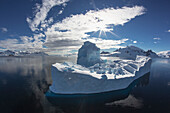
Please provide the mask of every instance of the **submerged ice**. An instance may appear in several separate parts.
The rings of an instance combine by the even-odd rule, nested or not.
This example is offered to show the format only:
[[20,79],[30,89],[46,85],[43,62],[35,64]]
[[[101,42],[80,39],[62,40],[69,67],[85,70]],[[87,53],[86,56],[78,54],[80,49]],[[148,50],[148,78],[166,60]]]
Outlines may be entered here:
[[128,85],[136,79],[149,72],[151,63],[151,58],[146,56],[136,56],[136,59],[134,60],[121,59],[117,60],[104,60],[100,59],[100,49],[94,44],[90,42],[85,42],[83,46],[79,49],[77,64],[67,62],[61,63],[57,63],[52,65],[52,77],[53,83],[50,87],[50,90],[55,93],[65,94],[86,93],[96,93],[109,91],[121,89],[128,87]]

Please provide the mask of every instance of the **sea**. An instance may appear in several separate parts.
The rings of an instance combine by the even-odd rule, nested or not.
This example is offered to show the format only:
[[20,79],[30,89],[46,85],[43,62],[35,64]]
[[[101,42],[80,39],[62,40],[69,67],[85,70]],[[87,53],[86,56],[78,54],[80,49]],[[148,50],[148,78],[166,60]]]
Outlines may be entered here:
[[[0,57],[0,113],[170,113],[170,59],[156,58],[152,60],[151,71],[142,77],[135,81],[127,88],[119,91],[113,91],[105,93],[99,94],[94,94],[92,99],[88,96],[80,98],[83,99],[77,103],[77,100],[71,99],[72,100],[66,99],[62,102],[58,100],[58,94],[55,99],[55,94],[52,94],[53,98],[49,97],[50,92],[48,87],[52,84],[51,71],[51,65],[57,62],[66,62],[64,61],[72,62],[76,62],[76,58],[72,57],[49,56],[23,57],[16,57],[12,56],[10,57]],[[107,101],[103,100],[107,97]],[[94,102],[94,98],[97,98]],[[93,99],[93,102],[89,101]]]

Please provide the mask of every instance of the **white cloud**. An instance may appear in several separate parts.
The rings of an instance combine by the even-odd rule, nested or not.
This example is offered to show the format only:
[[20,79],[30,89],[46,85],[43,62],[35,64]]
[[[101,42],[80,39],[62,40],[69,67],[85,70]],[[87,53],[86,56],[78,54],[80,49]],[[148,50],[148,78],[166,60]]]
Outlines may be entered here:
[[[4,40],[6,42],[0,41],[0,47],[6,48],[17,49],[26,49],[52,51],[69,51],[74,50],[80,48],[84,41],[90,41],[94,43],[96,43],[96,45],[102,49],[118,48],[123,47],[120,45],[124,43],[129,39],[109,40],[93,37],[86,33],[101,31],[108,32],[113,32],[113,26],[122,25],[123,25],[131,20],[137,16],[144,14],[145,8],[141,6],[128,7],[116,8],[118,9],[110,8],[106,8],[99,10],[91,10],[87,12],[84,14],[78,14],[67,17],[61,21],[57,22],[50,27],[48,25],[55,22],[52,17],[48,20],[45,20],[48,13],[52,7],[56,5],[64,4],[69,0],[43,0],[42,5],[37,5],[37,9],[35,13],[35,17],[31,20],[30,18],[27,18],[30,27],[34,32],[40,25],[40,28],[43,33],[38,34],[34,34],[34,35],[29,37],[27,36],[21,36],[19,40],[15,39],[11,40],[10,39]],[[46,32],[43,28],[47,28]],[[3,43],[5,43],[5,45],[1,45]],[[48,48],[44,48],[45,45]]]
[[47,30],[49,31],[64,30],[68,30],[69,33],[70,31],[73,33],[74,33],[78,31],[82,33],[83,34],[90,32],[95,32],[99,30],[109,31],[113,30],[112,25],[123,25],[128,22],[132,19],[136,17],[137,16],[144,14],[144,7],[140,6],[136,6],[132,7],[125,7],[116,9],[112,8],[107,8],[100,10],[91,10],[86,13],[87,14],[83,14],[71,15],[71,16],[64,19],[60,22],[58,22],[52,26],[52,27]]
[[33,18],[34,19],[28,18],[26,19],[28,23],[30,28],[31,28],[32,31],[38,30],[38,26],[42,23],[43,23],[43,22],[46,18],[48,14],[48,13],[52,7],[57,6],[55,5],[60,5],[64,4],[62,5],[66,4],[66,2],[70,1],[68,0],[42,0],[42,5],[38,4],[36,6],[35,10],[35,14]]
[[137,41],[133,41],[133,43],[137,43]]
[[160,42],[161,38],[157,37],[152,39],[154,40],[154,44],[156,44]]
[[169,32],[170,32],[170,30],[166,31]]
[[27,50],[34,51],[45,50],[43,47],[43,39],[42,37],[46,36],[41,33],[40,34],[36,34],[33,36],[27,37],[29,36],[20,36],[20,39],[12,39],[0,40],[0,47],[3,48],[13,50]]
[[152,38],[155,40],[161,40],[161,38]]
[[170,86],[170,82],[168,82],[168,86]]
[[85,41],[89,41],[96,44],[100,49],[107,49],[114,48],[118,48],[123,47],[118,45],[122,44],[126,42],[127,40],[128,42],[128,39],[114,40],[107,40],[99,38],[90,38],[83,40]]
[[[111,48],[120,47],[119,44],[123,43],[128,40],[127,39],[123,39],[118,41],[116,40],[106,40],[93,38],[89,38],[90,35],[87,35],[87,33],[92,32],[102,31],[107,32],[112,32],[113,30],[113,26],[119,25],[123,25],[131,20],[137,16],[144,14],[144,12],[145,8],[141,6],[136,6],[132,7],[124,7],[115,9],[113,8],[106,8],[99,10],[91,10],[84,14],[71,15],[71,16],[66,18],[61,21],[56,23],[46,30],[48,31],[45,32],[46,38],[46,42],[44,43],[48,43],[48,45],[56,41],[75,40],[79,40],[79,42],[86,41],[82,39],[85,38],[95,43],[100,46],[101,45],[102,45],[101,48],[104,49],[108,48],[107,49]],[[56,45],[57,47],[57,43],[52,45]]]
[[4,32],[8,32],[8,29],[3,27],[2,29],[1,27],[1,32],[6,33]]

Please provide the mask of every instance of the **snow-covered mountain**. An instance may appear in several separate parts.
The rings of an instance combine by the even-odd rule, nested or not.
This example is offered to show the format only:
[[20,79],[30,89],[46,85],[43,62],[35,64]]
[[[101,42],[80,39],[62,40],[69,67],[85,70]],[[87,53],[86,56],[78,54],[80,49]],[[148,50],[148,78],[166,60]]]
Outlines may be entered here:
[[103,51],[99,54],[110,54],[110,52],[107,52]]
[[158,53],[158,56],[162,58],[170,58],[170,50],[166,51],[163,51]]
[[105,56],[118,57],[128,59],[136,59],[137,54],[138,55],[147,56],[154,58],[159,56],[154,52],[152,50],[144,51],[144,50],[134,46],[128,46],[125,48],[120,48],[111,53],[112,54],[103,55],[101,56]]
[[0,56],[45,56],[49,55],[43,52],[33,52],[23,51],[19,51],[15,52],[10,50],[7,50],[3,52],[0,52]]
[[3,52],[0,52],[0,56],[14,56],[15,54],[16,53],[10,50],[7,50]]

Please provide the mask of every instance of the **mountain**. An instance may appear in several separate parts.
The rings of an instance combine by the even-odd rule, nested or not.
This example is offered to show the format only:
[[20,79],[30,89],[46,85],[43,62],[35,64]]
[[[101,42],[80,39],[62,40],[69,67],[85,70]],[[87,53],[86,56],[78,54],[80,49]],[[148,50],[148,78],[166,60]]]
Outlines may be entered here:
[[16,53],[10,50],[6,50],[6,51],[0,53],[0,56],[14,56],[15,54]]
[[10,50],[6,50],[8,51],[0,52],[0,56],[46,56],[49,55],[43,52],[35,52],[21,51],[15,52]]
[[144,51],[143,49],[133,46],[128,46],[124,48],[120,48],[116,50],[110,54],[108,55],[103,55],[106,56],[118,57],[128,59],[136,59],[137,54],[138,55],[147,56],[154,58],[159,56],[154,52],[152,50]]
[[103,51],[99,54],[110,54],[110,52],[107,52]]
[[162,58],[170,58],[170,50],[166,51],[163,51],[158,53],[158,56]]

